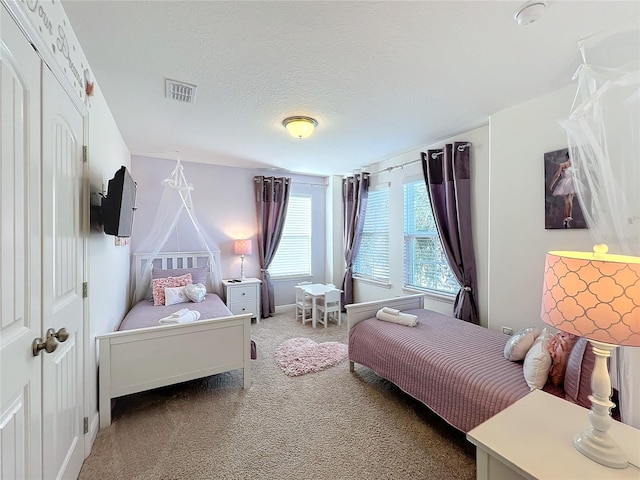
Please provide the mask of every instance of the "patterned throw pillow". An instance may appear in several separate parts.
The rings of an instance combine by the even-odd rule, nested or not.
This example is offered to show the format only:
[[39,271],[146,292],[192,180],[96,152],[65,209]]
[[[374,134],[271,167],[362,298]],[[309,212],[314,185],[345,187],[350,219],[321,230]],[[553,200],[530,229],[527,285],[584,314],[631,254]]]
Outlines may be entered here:
[[190,301],[185,292],[185,289],[191,285],[189,285],[182,287],[169,287],[165,288],[165,304],[167,306],[181,303],[185,303]]
[[208,266],[201,266],[201,267],[166,269],[152,268],[152,279],[171,277],[178,277],[190,273],[192,277],[192,282],[195,284],[199,283],[206,284],[208,273]]
[[190,273],[176,277],[157,278],[152,280],[152,285],[154,306],[160,306],[165,305],[165,288],[185,286],[192,283],[192,278]]
[[196,303],[200,303],[205,299],[206,295],[206,287],[201,283],[196,283],[185,286],[185,294],[189,300]]
[[576,335],[560,331],[553,336],[549,343],[549,352],[551,356],[552,364],[549,373],[549,380],[553,385],[558,386],[563,384],[568,361],[570,353],[577,339]]
[[524,359],[528,351],[533,344],[539,333],[538,327],[528,327],[519,331],[510,337],[505,346],[504,351],[504,357],[511,361],[520,361]]

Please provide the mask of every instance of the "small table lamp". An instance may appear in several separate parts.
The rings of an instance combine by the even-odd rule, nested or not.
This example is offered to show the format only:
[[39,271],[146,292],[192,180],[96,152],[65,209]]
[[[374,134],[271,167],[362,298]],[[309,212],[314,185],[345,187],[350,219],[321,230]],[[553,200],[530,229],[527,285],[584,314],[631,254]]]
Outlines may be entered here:
[[620,448],[607,432],[612,422],[610,410],[614,405],[610,400],[612,389],[606,360],[618,345],[640,346],[640,257],[607,254],[607,245],[595,245],[593,253],[551,251],[546,256],[541,316],[544,322],[566,332],[587,338],[593,347],[595,362],[591,380],[591,410],[588,416],[593,427],[574,436],[574,446],[587,457],[605,466],[616,468],[627,468],[628,460]]
[[234,253],[241,256],[241,269],[240,276],[241,280],[245,280],[246,278],[244,274],[244,261],[245,255],[252,255],[252,244],[250,239],[239,239],[234,241]]

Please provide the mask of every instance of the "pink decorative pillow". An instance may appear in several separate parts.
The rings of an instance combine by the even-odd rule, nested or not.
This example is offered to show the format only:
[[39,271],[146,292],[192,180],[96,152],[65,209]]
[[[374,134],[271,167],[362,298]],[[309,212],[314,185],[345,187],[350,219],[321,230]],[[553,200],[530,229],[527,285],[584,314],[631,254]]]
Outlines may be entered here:
[[577,338],[575,335],[560,331],[553,336],[549,343],[549,352],[551,356],[552,364],[549,373],[549,380],[552,385],[559,386],[563,384],[569,355]]
[[190,273],[192,277],[192,282],[206,284],[208,273],[208,266],[202,266],[200,267],[186,268],[166,269],[152,268],[152,279],[171,277],[178,277]]
[[192,283],[192,278],[190,273],[176,277],[157,278],[152,280],[152,286],[154,306],[160,306],[165,305],[165,288],[170,288],[184,286]]

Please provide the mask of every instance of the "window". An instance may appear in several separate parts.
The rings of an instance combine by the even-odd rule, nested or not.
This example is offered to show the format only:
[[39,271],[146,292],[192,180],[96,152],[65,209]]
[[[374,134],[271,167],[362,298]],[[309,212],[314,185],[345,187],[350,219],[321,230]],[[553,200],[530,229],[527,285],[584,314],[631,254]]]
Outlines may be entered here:
[[446,294],[456,294],[460,287],[448,264],[441,244],[432,212],[424,180],[420,180],[404,184],[404,282],[405,286],[429,290]]
[[359,251],[354,263],[353,270],[355,276],[385,283],[389,283],[389,207],[388,203],[389,195],[389,185],[385,185],[369,191],[361,242]]
[[299,276],[311,276],[311,196],[301,195],[290,195],[282,237],[278,249],[268,270],[273,277]]

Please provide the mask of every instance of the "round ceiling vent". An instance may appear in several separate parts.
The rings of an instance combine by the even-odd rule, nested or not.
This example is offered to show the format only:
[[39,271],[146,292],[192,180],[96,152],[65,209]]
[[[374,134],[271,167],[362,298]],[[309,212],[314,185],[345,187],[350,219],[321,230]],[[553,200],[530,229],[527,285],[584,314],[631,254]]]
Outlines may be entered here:
[[546,8],[546,1],[529,1],[521,6],[514,15],[514,20],[521,26],[528,25],[540,19],[543,13]]

